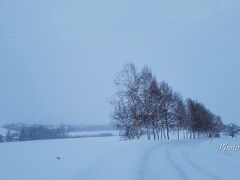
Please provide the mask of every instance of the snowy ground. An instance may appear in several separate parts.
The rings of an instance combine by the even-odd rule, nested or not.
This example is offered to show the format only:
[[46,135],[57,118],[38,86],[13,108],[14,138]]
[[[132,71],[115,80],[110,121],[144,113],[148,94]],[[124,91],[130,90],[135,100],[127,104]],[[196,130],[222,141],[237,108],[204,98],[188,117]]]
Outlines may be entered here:
[[7,132],[7,129],[0,127],[0,135],[1,135],[5,136]]
[[[81,180],[154,180],[158,179],[171,180],[239,180],[240,174],[239,168],[240,166],[240,151],[234,152],[220,152],[219,149],[220,144],[224,143],[240,145],[240,139],[218,139],[211,141],[210,140],[182,141],[173,140],[169,141],[149,141],[145,140],[135,141],[119,141],[119,137],[105,137],[103,138],[87,138],[54,140],[47,140],[23,142],[4,143],[0,144],[0,180]],[[59,161],[56,157],[60,157]]]

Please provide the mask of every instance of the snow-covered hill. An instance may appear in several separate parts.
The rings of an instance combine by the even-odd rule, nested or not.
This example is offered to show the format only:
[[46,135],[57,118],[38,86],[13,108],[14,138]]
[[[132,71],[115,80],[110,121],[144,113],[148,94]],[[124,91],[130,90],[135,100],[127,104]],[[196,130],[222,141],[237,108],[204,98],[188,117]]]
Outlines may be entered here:
[[178,141],[174,140],[168,141],[149,141],[145,140],[135,141],[120,141],[118,137],[106,137],[104,138],[89,138],[54,140],[35,141],[7,143],[0,144],[0,179],[3,180],[64,180],[124,180],[153,180],[157,179],[174,180],[231,180],[238,180],[240,176],[240,151],[230,152],[219,152],[219,145],[226,143],[230,145],[240,145],[239,139],[230,139],[198,140],[194,141],[186,140]]
[[72,132],[68,133],[69,136],[74,137],[79,137],[83,136],[81,137],[88,136],[94,136],[109,135],[115,136],[119,135],[119,132],[115,130],[106,130],[102,131],[86,131]]
[[7,129],[6,129],[2,127],[0,127],[0,135],[1,135],[5,136],[7,132]]

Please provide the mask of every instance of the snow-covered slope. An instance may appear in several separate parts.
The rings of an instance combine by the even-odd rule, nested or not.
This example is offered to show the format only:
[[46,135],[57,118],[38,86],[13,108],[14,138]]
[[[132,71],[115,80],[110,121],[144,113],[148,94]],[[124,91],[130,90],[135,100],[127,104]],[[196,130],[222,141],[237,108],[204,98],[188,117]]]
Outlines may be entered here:
[[71,132],[67,134],[72,137],[83,136],[100,136],[105,134],[109,134],[110,136],[110,134],[114,136],[117,135],[119,135],[119,132],[115,130],[106,130],[102,131],[87,131]]
[[1,135],[5,136],[7,132],[7,129],[0,127],[0,135]]
[[240,143],[239,139],[218,139],[214,140],[178,141],[174,140],[170,141],[149,141],[145,140],[135,141],[119,141],[119,137],[106,137],[104,138],[89,138],[54,140],[34,141],[24,142],[6,143],[0,144],[0,179],[3,180],[64,180],[151,180],[159,179],[172,180],[227,180],[238,180],[240,176],[240,151],[232,152],[220,152],[219,149],[220,144],[225,143],[232,145]]

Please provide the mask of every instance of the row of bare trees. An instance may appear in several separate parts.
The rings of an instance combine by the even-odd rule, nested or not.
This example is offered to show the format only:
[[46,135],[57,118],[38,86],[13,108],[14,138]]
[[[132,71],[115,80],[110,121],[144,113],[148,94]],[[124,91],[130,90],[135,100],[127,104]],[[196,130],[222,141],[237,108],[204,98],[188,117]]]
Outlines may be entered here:
[[166,139],[170,139],[170,131],[177,131],[178,139],[180,138],[180,131],[184,138],[197,138],[218,136],[222,126],[222,122],[220,116],[215,115],[202,104],[191,99],[184,101],[180,95],[172,90],[172,89],[165,81],[158,82],[151,70],[148,66],[144,66],[140,72],[137,72],[134,64],[130,63],[124,66],[114,81],[117,91],[115,95],[111,100],[111,104],[113,107],[112,117],[114,126],[120,130],[121,135],[128,139],[140,138],[143,135],[147,135],[148,139]]

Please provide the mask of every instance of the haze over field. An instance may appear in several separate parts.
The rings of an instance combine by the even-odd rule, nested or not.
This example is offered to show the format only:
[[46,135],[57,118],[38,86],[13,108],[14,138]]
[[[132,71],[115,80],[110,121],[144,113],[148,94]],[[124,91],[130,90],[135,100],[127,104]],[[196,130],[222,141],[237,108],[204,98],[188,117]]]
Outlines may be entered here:
[[106,100],[115,93],[113,78],[125,63],[132,61],[140,68],[145,64],[149,65],[159,80],[166,80],[174,89],[182,94],[184,98],[190,97],[201,101],[214,112],[222,116],[223,122],[234,122],[239,124],[240,78],[240,53],[239,48],[240,38],[239,34],[240,30],[240,2],[236,0],[208,0],[196,1],[184,0],[180,1],[174,0],[170,1],[162,0],[146,1],[140,0],[126,1],[79,1],[75,0],[67,1],[60,0],[56,1],[2,0],[0,4],[0,124],[17,122],[30,123],[44,123],[105,124],[110,122],[109,114],[112,109]]

